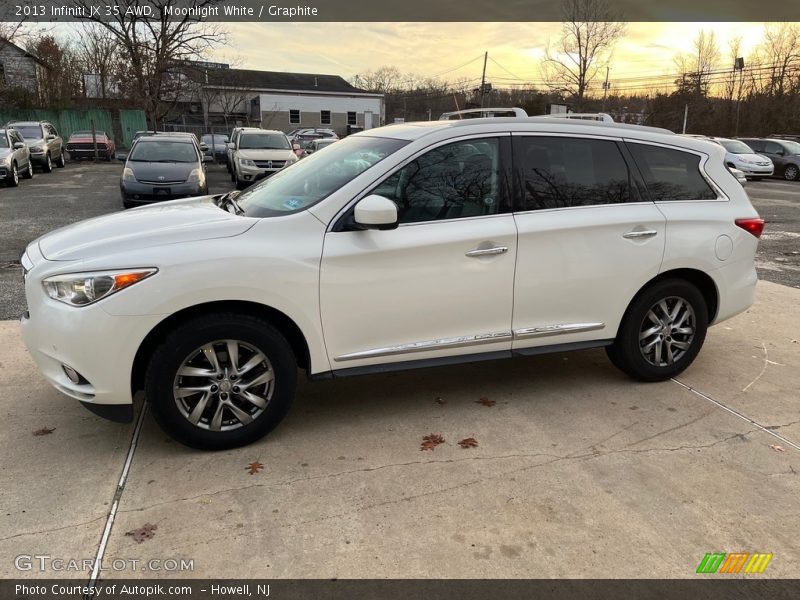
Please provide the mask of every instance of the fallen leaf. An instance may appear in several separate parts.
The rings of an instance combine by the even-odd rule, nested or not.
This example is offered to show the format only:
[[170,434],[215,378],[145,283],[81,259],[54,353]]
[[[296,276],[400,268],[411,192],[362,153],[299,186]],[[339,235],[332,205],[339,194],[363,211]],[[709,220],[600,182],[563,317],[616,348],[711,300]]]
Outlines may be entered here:
[[491,400],[485,397],[481,397],[479,400],[475,401],[475,402],[487,407],[491,407],[495,405],[497,401]]
[[444,405],[447,402],[440,397],[437,397],[434,401],[440,405]]
[[424,451],[433,450],[437,446],[445,442],[444,438],[438,434],[432,434],[423,437],[423,442],[422,442],[420,450]]
[[44,427],[43,428],[33,431],[33,435],[36,436],[42,436],[47,435],[52,433],[56,428],[52,428]]
[[136,543],[141,543],[148,539],[153,538],[155,534],[154,533],[158,525],[147,523],[140,528],[129,531],[124,534],[127,536],[132,536]]
[[478,442],[474,438],[470,437],[462,440],[457,443],[462,447],[460,448],[466,449],[473,448],[478,446]]
[[770,448],[773,450],[777,452],[785,452],[785,448],[779,445],[770,445]]
[[252,475],[257,473],[264,469],[264,465],[261,463],[256,461],[249,464],[246,468],[249,474]]

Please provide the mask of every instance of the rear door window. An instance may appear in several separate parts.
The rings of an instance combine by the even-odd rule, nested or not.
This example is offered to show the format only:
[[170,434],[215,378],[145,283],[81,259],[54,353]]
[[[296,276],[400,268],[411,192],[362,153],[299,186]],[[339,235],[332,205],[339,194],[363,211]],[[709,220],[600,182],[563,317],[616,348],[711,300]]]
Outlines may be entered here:
[[513,142],[514,162],[521,182],[522,211],[626,203],[640,200],[638,192],[629,168],[617,143],[611,140],[554,136],[515,136]]
[[652,200],[657,201],[696,200],[717,199],[717,194],[700,172],[700,156],[689,152],[641,143],[627,143],[628,147],[641,172]]

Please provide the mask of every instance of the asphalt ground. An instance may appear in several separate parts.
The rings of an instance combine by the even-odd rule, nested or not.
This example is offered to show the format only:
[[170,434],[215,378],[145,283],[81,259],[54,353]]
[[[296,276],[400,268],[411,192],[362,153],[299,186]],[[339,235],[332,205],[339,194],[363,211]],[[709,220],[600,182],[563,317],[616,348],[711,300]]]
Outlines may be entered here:
[[[37,173],[33,180],[23,180],[18,188],[7,188],[0,184],[0,320],[18,318],[25,309],[24,297],[19,259],[28,243],[43,234],[63,226],[92,217],[123,209],[118,187],[122,164],[118,162],[96,164],[85,162],[68,162],[65,169],[55,169],[49,174]],[[772,179],[748,183],[747,190],[753,204],[767,224],[759,246],[757,265],[760,279],[800,288],[800,183]],[[223,193],[234,188],[224,165],[213,164],[207,167],[210,194]]]

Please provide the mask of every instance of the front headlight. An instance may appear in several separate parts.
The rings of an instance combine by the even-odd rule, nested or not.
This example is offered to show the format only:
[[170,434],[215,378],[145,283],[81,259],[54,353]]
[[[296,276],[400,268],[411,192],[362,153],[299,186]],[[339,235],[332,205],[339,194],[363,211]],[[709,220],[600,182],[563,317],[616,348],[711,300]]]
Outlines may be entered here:
[[241,166],[250,167],[256,167],[256,165],[254,161],[250,159],[239,159],[240,164]]
[[123,171],[122,180],[125,181],[130,181],[135,182],[136,180],[135,175],[132,169],[128,167],[125,167]]
[[189,174],[188,179],[187,177],[187,182],[195,182],[202,185],[205,180],[205,175],[202,169],[193,169]]
[[60,275],[49,277],[43,280],[42,284],[49,297],[62,302],[71,306],[86,306],[143,280],[157,272],[157,268],[142,268],[132,270],[91,272]]
[[44,151],[43,147],[41,146],[34,146],[30,148],[30,152],[35,153],[40,153]]
[[0,165],[4,165],[9,163],[10,157],[0,157]]

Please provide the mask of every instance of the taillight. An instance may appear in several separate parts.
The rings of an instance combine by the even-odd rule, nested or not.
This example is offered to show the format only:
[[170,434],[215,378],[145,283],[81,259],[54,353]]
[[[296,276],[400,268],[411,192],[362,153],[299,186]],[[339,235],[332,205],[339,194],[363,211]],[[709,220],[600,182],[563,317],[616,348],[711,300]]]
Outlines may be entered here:
[[765,222],[762,218],[745,218],[741,219],[736,219],[735,224],[757,238],[761,237],[764,228]]

